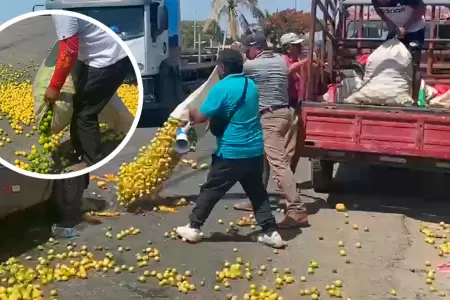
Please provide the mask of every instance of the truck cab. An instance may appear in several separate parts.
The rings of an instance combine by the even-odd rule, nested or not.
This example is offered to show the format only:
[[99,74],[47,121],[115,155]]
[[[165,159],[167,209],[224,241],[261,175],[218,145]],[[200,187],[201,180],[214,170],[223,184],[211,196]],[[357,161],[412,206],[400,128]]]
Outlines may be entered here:
[[[165,96],[165,91],[169,90],[166,85],[160,83],[169,82],[173,85],[181,85],[181,78],[166,79],[161,77],[161,70],[169,59],[172,67],[179,68],[179,60],[172,47],[178,47],[178,34],[172,34],[180,27],[172,28],[169,39],[169,9],[170,9],[172,27],[179,21],[179,0],[50,0],[46,0],[45,9],[59,9],[72,11],[86,15],[101,22],[113,30],[129,47],[137,62],[143,79],[144,95],[143,112],[159,110],[166,112],[171,112],[181,99]],[[163,72],[166,77],[168,72]],[[174,86],[172,90],[178,88]]]

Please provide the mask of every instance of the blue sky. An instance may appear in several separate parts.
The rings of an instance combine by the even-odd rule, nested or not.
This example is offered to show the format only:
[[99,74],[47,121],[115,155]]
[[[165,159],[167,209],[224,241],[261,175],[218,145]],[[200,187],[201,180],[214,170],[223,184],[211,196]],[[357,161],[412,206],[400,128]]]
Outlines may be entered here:
[[[211,0],[181,0],[181,19],[193,19],[196,14],[198,19],[204,19],[208,17],[211,11]],[[0,10],[0,24],[12,18],[24,13],[31,12],[34,4],[42,4],[46,1],[40,0],[18,0],[16,1],[10,1],[11,3]],[[294,7],[294,0],[260,0],[260,8],[269,10],[270,12],[274,12],[278,9],[281,10]],[[297,0],[297,9],[309,10],[310,4],[310,0]],[[245,15],[248,16],[249,22],[253,22],[248,13],[244,12]]]

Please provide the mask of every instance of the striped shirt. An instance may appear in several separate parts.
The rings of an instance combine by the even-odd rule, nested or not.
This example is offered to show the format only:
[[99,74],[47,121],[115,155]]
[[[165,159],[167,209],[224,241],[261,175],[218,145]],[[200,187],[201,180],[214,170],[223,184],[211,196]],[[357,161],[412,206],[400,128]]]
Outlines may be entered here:
[[276,54],[271,51],[265,51],[252,60],[247,60],[244,64],[244,73],[255,82],[259,92],[259,109],[265,109],[264,108],[289,104],[288,95],[288,82],[289,70],[285,61],[281,55]]

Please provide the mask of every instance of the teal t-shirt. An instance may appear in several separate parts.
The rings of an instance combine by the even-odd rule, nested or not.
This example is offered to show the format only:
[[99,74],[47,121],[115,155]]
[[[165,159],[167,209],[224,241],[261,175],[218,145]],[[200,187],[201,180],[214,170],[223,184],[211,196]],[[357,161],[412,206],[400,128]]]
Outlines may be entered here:
[[[217,139],[217,144],[216,155],[226,159],[244,159],[263,155],[264,151],[263,136],[259,113],[259,92],[253,80],[248,79],[247,91],[245,100],[243,104],[239,106],[232,118],[222,137]],[[245,87],[245,76],[242,74],[233,74],[226,77],[221,80],[212,87],[200,109],[200,113],[204,115],[210,119],[218,116],[229,117],[242,95]]]

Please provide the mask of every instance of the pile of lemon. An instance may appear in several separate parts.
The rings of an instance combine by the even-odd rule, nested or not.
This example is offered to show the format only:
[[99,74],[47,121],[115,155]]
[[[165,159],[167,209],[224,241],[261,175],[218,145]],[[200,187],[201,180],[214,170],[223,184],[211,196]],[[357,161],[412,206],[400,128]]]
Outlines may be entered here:
[[137,156],[132,162],[124,164],[120,167],[118,174],[118,190],[117,194],[119,203],[126,207],[142,197],[154,194],[165,180],[169,178],[172,172],[180,160],[180,156],[176,152],[173,147],[176,137],[176,131],[181,125],[181,121],[170,117],[157,132],[150,145],[141,148]]
[[[39,147],[36,145],[32,145],[30,150],[26,151],[19,149],[15,153],[17,157],[14,162],[16,166],[22,169],[38,173],[50,173],[54,169],[55,164],[50,157],[59,147],[61,140],[69,129],[68,127],[58,134],[52,134],[50,128],[52,117],[52,110],[48,111],[41,124],[36,124],[36,118],[34,114],[34,99],[32,91],[32,78],[31,71],[37,70],[40,66],[35,64],[30,60],[29,65],[20,70],[16,69],[11,65],[0,65],[0,120],[7,119],[11,127],[16,135],[24,135],[29,138],[35,135],[39,135]],[[137,111],[138,101],[138,90],[137,86],[129,84],[123,84],[117,92],[130,112],[135,116]],[[101,124],[102,140],[103,143],[122,140],[126,134],[122,133],[114,132],[108,128],[106,124]],[[12,143],[13,145],[14,137],[9,137],[6,131],[0,128],[0,147],[4,147]],[[64,157],[60,157],[61,163],[61,167],[66,167],[69,161]]]

